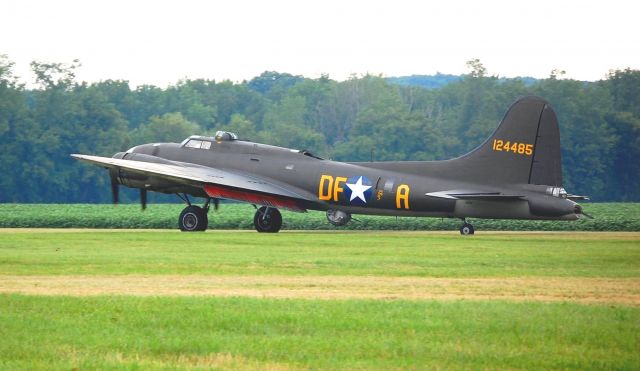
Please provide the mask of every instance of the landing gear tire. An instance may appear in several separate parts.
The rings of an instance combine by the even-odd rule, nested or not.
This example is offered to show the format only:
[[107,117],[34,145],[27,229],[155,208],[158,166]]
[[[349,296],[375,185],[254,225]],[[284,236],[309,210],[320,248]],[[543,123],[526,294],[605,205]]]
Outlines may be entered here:
[[473,235],[474,233],[474,229],[472,225],[468,223],[465,222],[460,229],[460,234],[463,235]]
[[179,226],[181,231],[189,232],[198,231],[205,231],[208,225],[208,218],[206,210],[198,206],[192,205],[185,207],[179,217]]
[[256,230],[261,233],[277,233],[280,229],[282,225],[282,218],[281,214],[278,209],[270,207],[263,206],[258,209],[255,214],[254,219],[254,225]]

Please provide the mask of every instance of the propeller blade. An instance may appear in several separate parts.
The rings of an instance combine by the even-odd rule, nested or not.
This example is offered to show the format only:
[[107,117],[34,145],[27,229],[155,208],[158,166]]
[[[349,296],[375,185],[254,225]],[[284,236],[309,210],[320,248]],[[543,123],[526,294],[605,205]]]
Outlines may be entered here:
[[582,212],[583,213],[579,214],[578,215],[579,218],[590,219],[595,219],[594,217],[586,213]]
[[113,204],[118,204],[119,200],[119,183],[118,183],[116,174],[114,172],[110,171],[111,186],[112,198]]
[[142,210],[145,210],[147,205],[147,190],[145,189],[140,189],[140,199]]
[[216,212],[219,208],[219,201],[221,201],[217,198],[214,198],[213,200],[214,206],[214,210],[216,210]]

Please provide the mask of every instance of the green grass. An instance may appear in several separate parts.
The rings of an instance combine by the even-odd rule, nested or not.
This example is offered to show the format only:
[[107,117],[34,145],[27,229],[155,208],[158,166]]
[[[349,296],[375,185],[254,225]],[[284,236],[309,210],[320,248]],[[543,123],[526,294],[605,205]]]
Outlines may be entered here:
[[[141,212],[139,205],[129,204],[115,206],[109,205],[64,204],[0,204],[0,228],[14,227],[43,228],[151,228],[176,229],[178,216],[184,205],[180,204],[151,204],[145,212]],[[587,213],[594,216],[594,220],[564,221],[477,220],[472,221],[477,230],[550,230],[603,231],[640,231],[640,203],[584,203],[584,208]],[[458,219],[419,218],[407,217],[403,218],[355,215],[357,221],[353,221],[345,227],[336,228],[329,224],[323,212],[294,213],[285,211],[283,228],[296,230],[339,229],[384,230],[457,230],[461,223]],[[209,229],[253,229],[253,215],[255,211],[251,205],[243,204],[222,204],[219,211],[210,213]]]
[[33,274],[54,275],[77,274],[99,275],[110,274],[213,274],[242,275],[374,275],[397,276],[470,277],[571,276],[588,277],[640,277],[640,241],[637,234],[591,234],[587,233],[529,234],[480,234],[470,237],[463,237],[456,233],[442,234],[423,232],[347,232],[343,233],[311,232],[291,232],[275,234],[260,234],[253,232],[210,231],[205,233],[182,233],[177,231],[103,232],[97,231],[75,232],[49,232],[37,229],[28,231],[0,232],[0,274]]
[[[0,369],[432,369],[639,369],[640,361],[640,307],[617,304],[580,304],[571,301],[548,303],[536,301],[516,302],[505,300],[362,300],[272,299],[239,297],[35,296],[0,293]],[[290,232],[268,235],[253,232],[211,231],[204,233],[182,233],[175,231],[76,231],[32,229],[0,231],[0,289],[5,275],[71,277],[75,275],[122,275],[147,276],[160,275],[319,276],[513,277],[552,277],[640,278],[640,233],[479,233],[473,237],[431,232]],[[619,287],[624,293],[636,293],[637,287]]]
[[124,368],[129,369],[210,367],[256,369],[261,368],[400,369],[497,369],[637,369],[640,364],[640,308],[561,304],[490,302],[448,302],[275,300],[240,298],[156,298],[112,297],[83,298],[0,295],[0,369],[67,369]]

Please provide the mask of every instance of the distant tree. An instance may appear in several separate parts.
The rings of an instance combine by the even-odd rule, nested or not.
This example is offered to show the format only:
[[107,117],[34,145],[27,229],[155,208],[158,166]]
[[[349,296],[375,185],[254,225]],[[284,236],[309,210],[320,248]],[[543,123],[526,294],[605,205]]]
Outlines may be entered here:
[[13,72],[13,68],[15,63],[9,59],[8,55],[4,54],[0,54],[0,84],[13,85],[17,84],[17,79]]
[[315,131],[305,123],[306,101],[305,97],[294,95],[296,96],[286,96],[279,102],[270,107],[265,115],[262,136],[266,141],[280,146],[311,150],[316,153],[325,151],[325,139],[323,134]]
[[605,84],[610,90],[613,100],[614,109],[618,111],[629,112],[640,119],[640,70],[632,70],[628,68],[624,70],[620,70],[610,71]]
[[229,123],[220,128],[220,129],[232,132],[237,134],[241,139],[246,140],[257,141],[261,140],[262,136],[258,134],[254,124],[242,114],[233,114]]
[[612,153],[616,138],[605,118],[611,107],[611,100],[609,92],[596,84],[586,84],[580,81],[565,79],[560,80],[552,79],[546,79],[538,82],[533,88],[533,92],[549,101],[557,113],[561,132],[561,144],[565,187],[575,193],[585,194],[596,200],[607,200],[609,196],[606,187],[606,180],[613,161]]
[[52,63],[32,61],[30,65],[34,74],[36,75],[36,80],[40,85],[42,89],[55,88],[69,89],[75,83],[75,70],[81,66],[79,59],[75,59],[70,63]]
[[273,71],[265,71],[259,76],[254,78],[247,83],[248,87],[253,90],[256,91],[271,100],[278,101],[283,97],[287,89],[304,80],[304,77],[300,76],[296,76],[286,73],[281,73]]
[[606,116],[606,120],[616,136],[616,144],[612,146],[613,150],[613,165],[608,178],[608,189],[615,190],[616,194],[609,192],[609,199],[618,198],[625,201],[640,201],[640,153],[640,70],[628,69],[611,71],[602,85],[609,90],[612,98],[612,111]]
[[174,112],[159,116],[155,115],[151,117],[149,122],[140,126],[133,134],[134,139],[134,143],[163,142],[179,142],[191,135],[205,134],[197,124],[188,120],[180,112]]
[[213,130],[219,121],[218,103],[210,104],[204,103],[208,92],[216,90],[216,82],[207,80],[186,80],[180,81],[177,85],[169,87],[165,92],[166,100],[166,109],[170,112],[181,112],[187,120],[195,122],[202,128]]
[[566,71],[564,70],[558,69],[556,68],[551,71],[549,78],[553,80],[559,79],[560,78],[566,74]]
[[616,143],[613,147],[613,165],[606,179],[607,188],[609,191],[606,199],[610,200],[631,201],[636,202],[640,201],[640,160],[640,119],[629,112],[617,112],[606,116],[607,121],[613,130],[616,137]]
[[105,100],[112,104],[116,110],[122,114],[129,124],[135,127],[147,119],[147,117],[142,118],[138,116],[143,112],[142,105],[137,98],[135,92],[131,90],[128,81],[120,80],[108,80],[92,84],[87,87],[87,91],[104,96]]
[[0,179],[0,202],[16,202],[21,200],[23,195],[20,188],[22,180],[19,176],[24,163],[25,147],[29,139],[29,132],[34,128],[34,123],[29,114],[29,108],[27,104],[27,94],[22,85],[18,85],[17,80],[13,73],[14,63],[5,55],[0,55],[0,174],[4,174]]
[[130,129],[134,129],[146,122],[154,115],[162,115],[171,112],[168,102],[168,95],[169,97],[168,91],[152,85],[144,85],[136,88],[134,92],[134,100],[137,108],[128,118],[130,125]]
[[477,59],[473,59],[466,62],[466,66],[470,69],[470,73],[467,75],[474,78],[481,78],[486,76],[487,70],[480,60],[476,58]]
[[346,142],[340,142],[336,143],[329,157],[338,161],[371,161],[372,157],[375,159],[379,159],[376,152],[377,144],[374,137],[366,136],[354,136]]
[[287,95],[281,102],[273,104],[267,111],[264,118],[264,123],[263,125],[265,130],[269,130],[280,124],[307,126],[305,122],[306,105],[306,101],[305,97],[297,95]]
[[[91,84],[75,82],[75,73],[80,64],[32,62],[39,88],[30,90],[19,84],[13,72],[13,63],[6,55],[0,55],[0,173],[12,175],[0,178],[0,202],[109,202],[108,178],[102,169],[82,165],[71,159],[68,154],[78,152],[109,156],[137,144],[152,142],[177,142],[193,134],[211,135],[220,129],[236,132],[243,139],[313,151],[320,156],[347,161],[392,160],[433,160],[459,156],[479,145],[495,130],[507,107],[519,97],[529,94],[539,95],[549,101],[558,114],[561,130],[564,182],[568,191],[591,196],[593,200],[640,200],[640,172],[638,168],[640,125],[640,71],[630,69],[611,71],[607,79],[594,83],[561,78],[563,71],[554,70],[548,79],[510,79],[488,76],[486,67],[477,59],[468,60],[469,73],[462,76],[436,75],[440,88],[425,89],[412,85],[427,82],[412,77],[395,81],[375,75],[352,76],[341,83],[328,78],[310,79],[285,73],[266,72],[247,82],[216,81],[202,79],[181,81],[165,89],[149,85],[131,89],[126,81],[106,81]],[[47,179],[46,188],[33,179]]]

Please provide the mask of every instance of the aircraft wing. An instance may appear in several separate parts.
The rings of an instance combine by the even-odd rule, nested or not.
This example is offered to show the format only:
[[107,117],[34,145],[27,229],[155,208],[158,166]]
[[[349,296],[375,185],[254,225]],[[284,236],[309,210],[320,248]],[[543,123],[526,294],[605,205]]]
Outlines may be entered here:
[[499,192],[489,192],[466,190],[449,190],[447,191],[443,191],[426,193],[426,197],[427,196],[450,199],[475,200],[490,200],[497,201],[501,200],[506,201],[514,201],[519,200],[524,198],[524,195],[510,194],[506,194]]
[[87,155],[71,154],[73,158],[101,166],[106,168],[123,169],[128,172],[161,178],[173,182],[202,188],[210,197],[234,200],[288,209],[293,211],[304,212],[305,208],[301,205],[301,201],[312,201],[310,198],[293,189],[277,184],[270,180],[239,172],[187,163],[171,161],[167,163],[155,163],[143,161],[129,160]]

